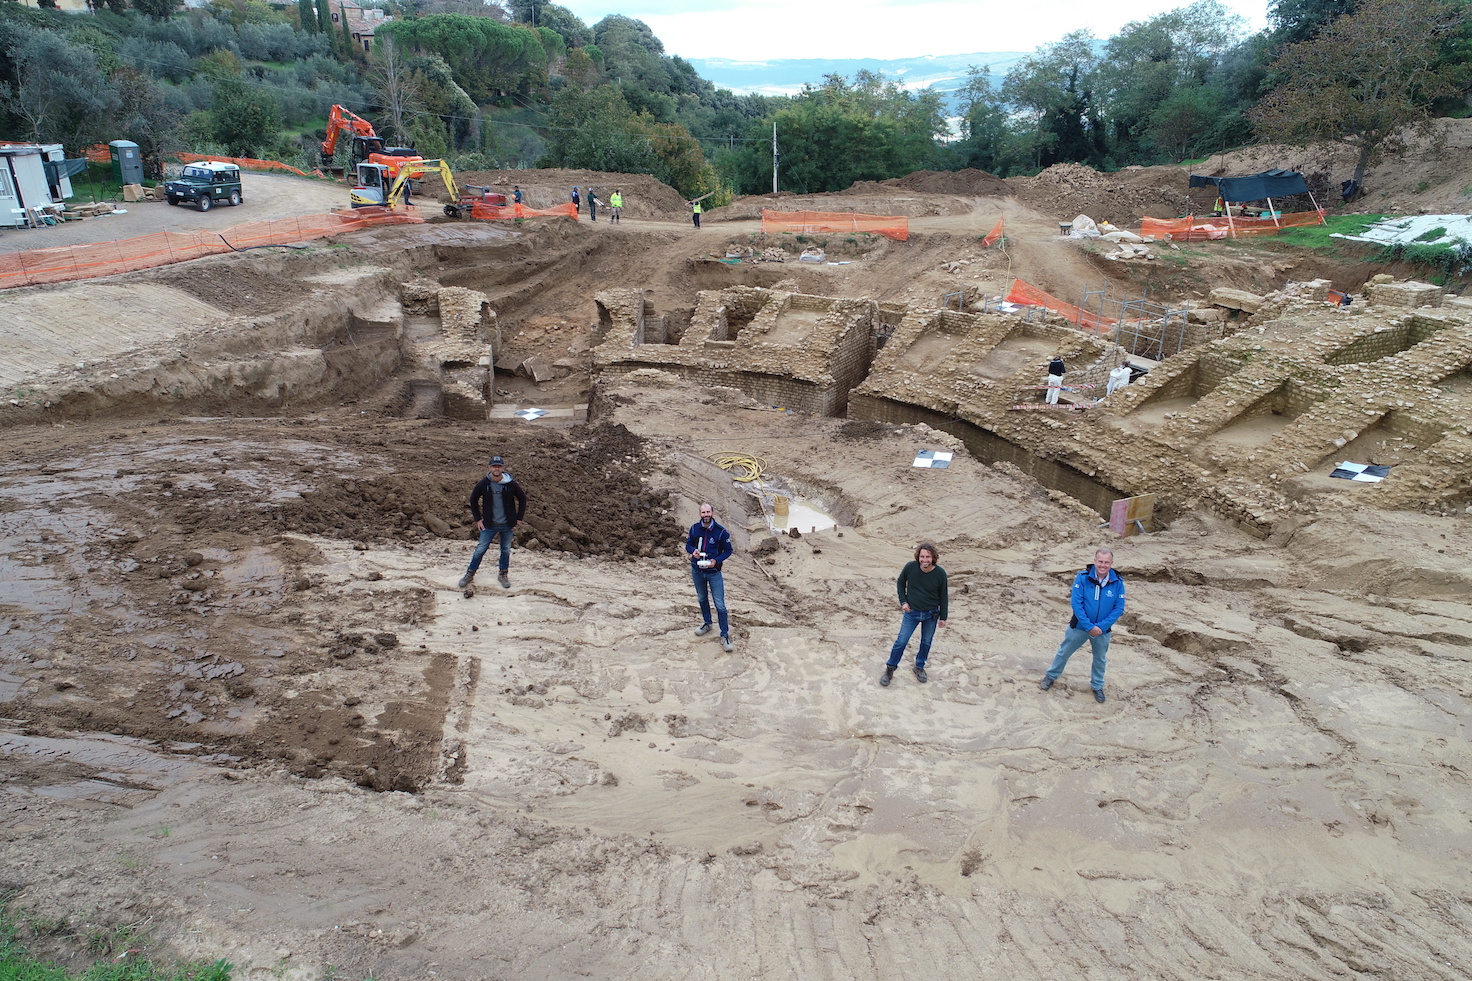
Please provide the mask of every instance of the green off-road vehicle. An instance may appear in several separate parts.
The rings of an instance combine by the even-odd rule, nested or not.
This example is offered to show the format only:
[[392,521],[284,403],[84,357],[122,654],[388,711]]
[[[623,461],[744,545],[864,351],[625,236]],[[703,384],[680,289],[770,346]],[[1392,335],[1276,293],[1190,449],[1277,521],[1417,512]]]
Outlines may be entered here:
[[219,162],[202,162],[186,165],[178,179],[166,182],[165,194],[168,205],[176,205],[182,202],[191,202],[202,212],[208,211],[214,204],[228,202],[231,206],[239,205],[242,201],[240,168],[236,164]]

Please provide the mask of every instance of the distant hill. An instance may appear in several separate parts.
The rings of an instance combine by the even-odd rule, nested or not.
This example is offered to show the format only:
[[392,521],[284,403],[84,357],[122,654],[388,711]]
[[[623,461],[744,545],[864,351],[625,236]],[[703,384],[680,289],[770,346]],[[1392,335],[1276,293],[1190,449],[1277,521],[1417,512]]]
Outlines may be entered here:
[[717,86],[737,92],[770,95],[796,94],[805,83],[819,84],[825,75],[836,74],[851,77],[861,69],[878,72],[910,88],[921,89],[930,86],[945,94],[953,112],[956,108],[953,95],[964,84],[969,66],[988,66],[994,85],[999,86],[1007,71],[1019,60],[1033,52],[990,52],[887,60],[875,59],[782,59],[763,61],[741,61],[729,59],[688,59],[700,76]]

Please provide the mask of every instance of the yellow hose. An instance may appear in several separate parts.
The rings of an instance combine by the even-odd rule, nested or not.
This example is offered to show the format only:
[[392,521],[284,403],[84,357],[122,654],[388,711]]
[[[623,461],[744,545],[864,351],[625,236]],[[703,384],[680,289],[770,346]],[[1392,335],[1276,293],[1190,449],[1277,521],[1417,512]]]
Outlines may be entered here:
[[765,464],[761,459],[747,454],[719,453],[708,457],[724,470],[733,471],[733,480],[740,482],[760,481],[765,475]]

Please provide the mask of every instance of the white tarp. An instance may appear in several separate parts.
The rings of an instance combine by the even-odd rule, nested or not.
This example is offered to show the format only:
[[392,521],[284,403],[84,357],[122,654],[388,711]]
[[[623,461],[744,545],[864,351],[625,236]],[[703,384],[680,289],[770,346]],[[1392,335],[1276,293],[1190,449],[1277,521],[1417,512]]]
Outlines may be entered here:
[[[1386,219],[1369,227],[1365,232],[1359,235],[1348,235],[1334,234],[1330,237],[1381,244],[1410,244],[1449,245],[1459,240],[1472,244],[1472,215],[1420,215]],[[1430,238],[1421,238],[1437,229],[1445,229],[1443,234]]]

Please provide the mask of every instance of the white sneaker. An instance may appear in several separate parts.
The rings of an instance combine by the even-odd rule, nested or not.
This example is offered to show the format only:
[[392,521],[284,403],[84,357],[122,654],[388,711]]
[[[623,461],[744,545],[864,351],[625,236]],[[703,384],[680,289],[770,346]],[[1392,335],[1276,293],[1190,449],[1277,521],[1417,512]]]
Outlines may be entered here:
[[729,637],[723,636],[721,639],[721,645],[724,651],[728,653],[733,650],[733,646]]
[[712,629],[712,623],[705,623],[694,631],[696,636],[703,636],[709,633]]

